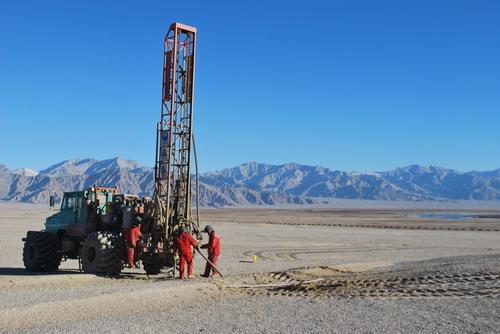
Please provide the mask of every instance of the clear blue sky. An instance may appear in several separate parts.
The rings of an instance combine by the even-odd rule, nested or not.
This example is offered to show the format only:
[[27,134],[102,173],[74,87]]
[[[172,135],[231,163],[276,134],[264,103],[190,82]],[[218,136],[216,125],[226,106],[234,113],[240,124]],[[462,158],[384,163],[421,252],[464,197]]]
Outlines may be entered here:
[[10,167],[41,169],[64,159],[90,157],[101,159],[119,156],[152,166],[154,158],[155,124],[159,119],[163,37],[172,21],[178,21],[199,27],[198,40],[195,125],[201,168],[205,171],[230,167],[251,160],[277,164],[291,161],[344,170],[384,170],[413,163],[438,165],[461,170],[488,170],[500,167],[500,1],[424,0],[404,1],[205,1],[25,1],[3,1],[0,10],[0,162]]

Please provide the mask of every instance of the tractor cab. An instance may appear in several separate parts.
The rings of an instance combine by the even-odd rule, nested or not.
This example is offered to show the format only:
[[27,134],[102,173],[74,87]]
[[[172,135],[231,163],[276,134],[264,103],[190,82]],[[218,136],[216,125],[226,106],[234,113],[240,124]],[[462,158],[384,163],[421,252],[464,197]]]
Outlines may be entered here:
[[106,213],[109,203],[113,202],[113,197],[116,193],[116,188],[106,188],[94,186],[86,190],[82,191],[65,192],[61,204],[60,211],[46,219],[45,226],[46,231],[53,234],[57,234],[63,232],[69,236],[84,236],[96,230],[100,221],[100,217]]

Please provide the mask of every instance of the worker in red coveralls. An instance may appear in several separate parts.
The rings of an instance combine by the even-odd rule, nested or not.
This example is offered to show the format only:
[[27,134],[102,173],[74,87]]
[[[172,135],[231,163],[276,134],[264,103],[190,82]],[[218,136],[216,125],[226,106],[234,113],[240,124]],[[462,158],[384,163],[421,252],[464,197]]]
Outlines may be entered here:
[[129,268],[135,268],[133,267],[139,268],[136,249],[138,240],[141,236],[140,230],[142,218],[138,216],[135,219],[134,224],[129,228],[124,230],[124,236],[126,248],[127,258],[127,263]]
[[179,271],[179,278],[182,279],[184,278],[184,270],[187,263],[187,272],[188,278],[192,278],[193,272],[193,260],[192,247],[198,247],[198,243],[187,231],[186,227],[181,227],[180,232],[175,240],[174,244],[174,248],[178,251],[180,260]]
[[[211,263],[216,267],[217,266],[218,258],[220,255],[220,240],[219,236],[215,233],[214,229],[210,225],[206,225],[203,231],[209,235],[209,242],[200,247],[208,250],[208,258]],[[207,261],[204,274],[201,276],[205,277],[209,277],[212,270],[212,275],[214,276],[218,275],[217,271],[213,269],[211,264]]]

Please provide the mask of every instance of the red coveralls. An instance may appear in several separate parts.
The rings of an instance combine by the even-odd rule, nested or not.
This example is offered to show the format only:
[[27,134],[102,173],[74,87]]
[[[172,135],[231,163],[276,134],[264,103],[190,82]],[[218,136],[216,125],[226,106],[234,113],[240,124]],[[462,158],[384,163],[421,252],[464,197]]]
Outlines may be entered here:
[[[209,241],[207,244],[201,246],[201,248],[205,248],[208,249],[208,259],[215,265],[213,266],[217,266],[218,258],[220,255],[220,240],[219,236],[215,233],[215,231],[210,232]],[[207,277],[209,276],[212,269],[213,269],[211,265],[207,262],[206,264],[205,271],[203,276]],[[219,274],[214,271],[213,270],[213,275],[217,275]]]
[[141,235],[140,229],[140,225],[135,225],[123,231],[126,246],[127,258],[128,265],[130,268],[134,267],[135,259],[135,250],[137,243],[138,240]]
[[175,247],[177,251],[178,249],[180,259],[179,274],[179,278],[183,279],[184,275],[184,270],[187,262],[188,268],[188,277],[191,277],[193,273],[193,261],[192,250],[191,246],[196,247],[198,243],[190,234],[186,232],[182,232],[175,240]]

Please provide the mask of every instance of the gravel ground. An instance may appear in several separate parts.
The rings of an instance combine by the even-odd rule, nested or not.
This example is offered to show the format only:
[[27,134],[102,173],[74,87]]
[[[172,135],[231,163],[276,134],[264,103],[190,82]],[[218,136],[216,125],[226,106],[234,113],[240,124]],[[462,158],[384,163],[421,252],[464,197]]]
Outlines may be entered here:
[[[224,243],[220,267],[226,275],[225,279],[207,280],[199,278],[187,281],[172,280],[160,275],[149,280],[141,271],[125,272],[121,279],[109,279],[78,273],[75,261],[64,263],[58,273],[35,275],[23,271],[21,258],[22,246],[20,239],[28,229],[39,230],[44,217],[49,213],[44,207],[25,205],[0,205],[0,333],[41,333],[54,332],[99,333],[148,332],[203,333],[373,333],[499,333],[500,322],[500,233],[483,229],[497,229],[500,222],[490,219],[482,224],[478,222],[474,231],[414,229],[419,224],[432,227],[432,221],[416,222],[412,215],[403,212],[387,213],[401,229],[333,226],[347,218],[324,212],[301,213],[294,218],[297,225],[267,224],[284,219],[279,210],[258,212],[259,221],[248,224],[243,223],[238,211],[214,211],[211,218]],[[382,213],[364,211],[359,213],[359,221],[366,219],[383,223]],[[306,223],[322,219],[326,226],[303,226],[301,219]],[[349,224],[356,224],[356,212],[349,211]],[[203,263],[196,259],[196,272],[201,272]],[[259,258],[255,264],[248,261],[254,254]],[[406,216],[412,228],[406,230]],[[241,284],[250,284],[252,288],[242,288]]]
[[229,297],[168,311],[138,314],[133,316],[105,318],[67,323],[22,331],[26,333],[43,333],[47,332],[64,333],[70,332],[79,333],[99,332],[116,333],[130,332],[147,333],[163,332],[174,333],[343,333],[497,333],[500,325],[500,317],[497,311],[500,309],[500,298],[467,299],[443,298],[439,299],[403,300],[359,299],[348,300],[344,299],[310,300],[297,297],[285,297],[267,298],[263,297],[235,298]]

